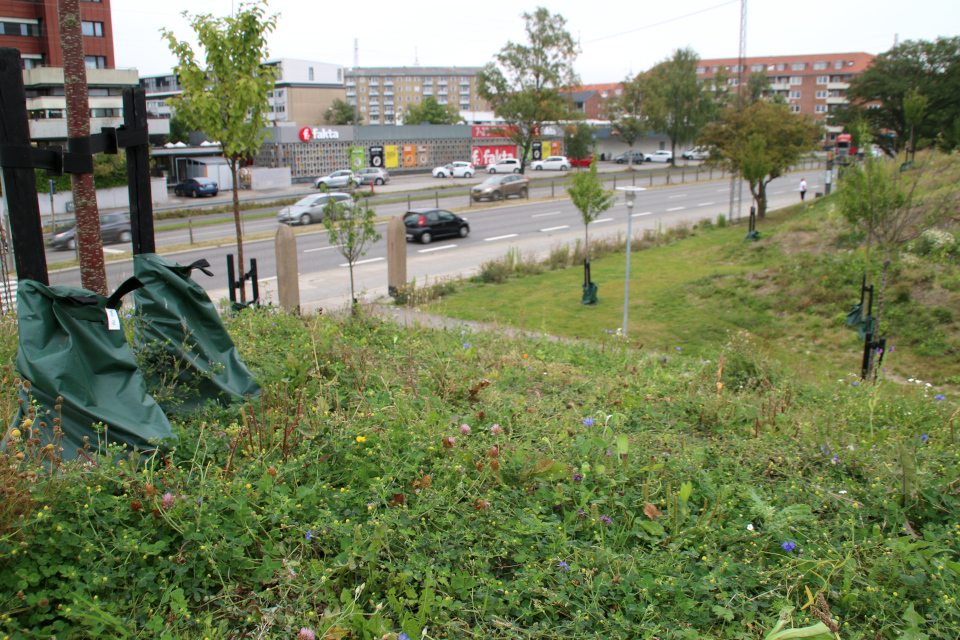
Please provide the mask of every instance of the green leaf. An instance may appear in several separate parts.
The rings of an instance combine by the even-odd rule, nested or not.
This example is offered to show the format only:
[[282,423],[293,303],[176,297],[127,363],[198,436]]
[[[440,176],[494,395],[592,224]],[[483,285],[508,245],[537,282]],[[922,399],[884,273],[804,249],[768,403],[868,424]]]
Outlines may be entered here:
[[816,624],[808,627],[788,629],[773,633],[767,636],[764,640],[786,640],[792,638],[809,638],[819,640],[833,640],[833,636],[827,626],[821,621]]
[[657,522],[653,521],[641,521],[641,525],[651,536],[660,537],[664,536],[664,530],[662,526]]
[[690,495],[691,497],[693,487],[692,482],[687,482],[682,484],[680,488],[679,495],[680,501],[685,503],[689,501]]
[[591,442],[596,446],[604,450],[608,448],[607,442],[602,439],[603,438],[595,437],[591,438]]
[[734,618],[734,612],[724,607],[715,604],[712,608],[713,613],[727,622],[732,622]]
[[629,446],[628,437],[624,434],[619,435],[616,441],[617,451],[620,456],[629,454]]

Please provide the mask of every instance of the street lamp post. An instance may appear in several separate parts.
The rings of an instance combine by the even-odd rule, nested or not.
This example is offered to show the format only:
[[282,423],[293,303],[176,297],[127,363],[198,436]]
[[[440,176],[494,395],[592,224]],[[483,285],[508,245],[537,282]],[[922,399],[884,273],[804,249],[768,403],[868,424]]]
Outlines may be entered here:
[[617,190],[625,192],[625,199],[628,213],[627,220],[626,266],[625,269],[625,287],[623,317],[622,332],[623,338],[627,337],[629,299],[630,271],[632,232],[632,226],[633,208],[637,192],[644,191],[645,188],[630,186],[618,187]]

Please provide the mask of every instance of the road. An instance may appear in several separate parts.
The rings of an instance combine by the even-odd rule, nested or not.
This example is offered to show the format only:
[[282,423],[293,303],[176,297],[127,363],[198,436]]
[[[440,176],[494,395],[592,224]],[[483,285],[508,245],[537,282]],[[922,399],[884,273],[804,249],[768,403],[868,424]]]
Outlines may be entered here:
[[[542,255],[558,244],[571,243],[583,236],[583,226],[578,213],[567,198],[540,200],[511,200],[499,206],[464,213],[472,226],[469,237],[435,241],[429,245],[407,243],[408,279],[421,283],[438,278],[472,275],[483,261],[503,256],[511,247],[526,255]],[[728,213],[730,181],[710,181],[654,189],[638,194],[633,216],[634,233],[660,225],[667,227],[683,221],[694,222]],[[326,231],[318,224],[313,230],[297,236],[302,308],[306,309],[338,307],[347,303],[349,296],[349,275],[346,261],[328,242]],[[227,297],[226,254],[235,252],[235,243],[229,240],[230,225],[217,225],[195,230],[195,237],[223,238],[224,242],[217,246],[164,253],[171,259],[185,265],[205,257],[213,266],[214,278],[195,273],[198,283],[205,288],[214,301]],[[386,294],[386,240],[380,240],[355,267],[356,290],[365,292],[368,299]],[[245,258],[257,258],[261,294],[268,298],[274,295],[276,278],[273,237],[266,240],[249,241],[244,244]],[[614,208],[590,225],[591,238],[626,233],[626,208],[620,198]],[[791,175],[771,182],[768,191],[772,208],[797,202],[797,176]],[[111,290],[132,274],[132,260],[107,263],[108,280]],[[50,271],[50,284],[79,286],[78,268]],[[246,222],[246,232],[275,231],[278,223],[272,218]],[[157,233],[159,247],[182,242],[184,230]],[[380,216],[394,215],[407,210],[405,202],[376,208]],[[806,171],[810,192],[820,189],[820,177]],[[744,210],[749,211],[749,190],[744,186]],[[382,234],[387,229],[384,222],[378,227]],[[448,206],[447,200],[440,198],[440,206]],[[457,198],[462,208],[466,198]]]

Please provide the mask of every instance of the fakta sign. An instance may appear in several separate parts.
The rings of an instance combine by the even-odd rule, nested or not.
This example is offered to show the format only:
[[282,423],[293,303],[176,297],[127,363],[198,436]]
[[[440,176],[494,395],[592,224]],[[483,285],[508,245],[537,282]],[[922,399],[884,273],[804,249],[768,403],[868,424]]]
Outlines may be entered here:
[[496,145],[494,146],[474,146],[472,149],[472,164],[476,166],[486,166],[494,164],[501,160],[509,158],[516,158],[516,145]]
[[336,140],[340,139],[340,135],[339,131],[326,128],[314,127],[305,127],[300,130],[299,135],[300,139],[305,142],[308,142],[314,139],[321,140],[327,140],[331,139]]

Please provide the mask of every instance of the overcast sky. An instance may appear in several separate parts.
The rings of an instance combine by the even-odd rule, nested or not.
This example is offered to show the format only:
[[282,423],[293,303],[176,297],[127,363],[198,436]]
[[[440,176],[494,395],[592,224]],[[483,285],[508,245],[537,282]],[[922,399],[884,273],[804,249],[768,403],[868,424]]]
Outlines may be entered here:
[[[682,2],[623,0],[580,0],[459,2],[455,0],[394,0],[338,1],[270,0],[268,10],[279,15],[277,30],[269,37],[269,56],[295,58],[353,66],[355,37],[359,40],[359,66],[446,66],[483,66],[508,41],[524,41],[522,13],[542,5],[566,18],[568,31],[582,44],[576,67],[584,83],[618,82],[630,72],[644,71],[682,47],[692,47],[703,58],[737,57],[739,44],[740,0],[686,0]],[[960,0],[811,0],[788,2],[782,0],[751,0],[747,8],[747,56],[867,51],[874,54],[889,50],[898,39],[929,39],[960,34]],[[158,33],[161,26],[171,29],[178,38],[195,42],[183,11],[227,16],[238,3],[227,0],[112,0],[116,68],[137,68],[142,76],[169,73],[175,60]]]

